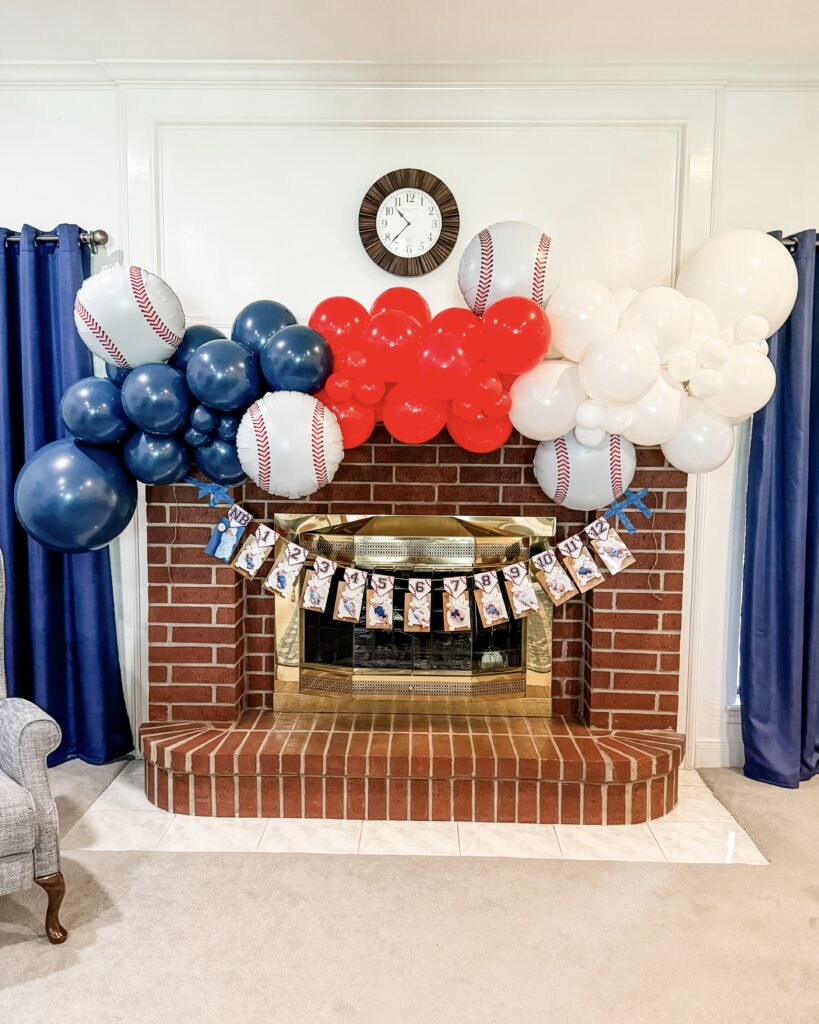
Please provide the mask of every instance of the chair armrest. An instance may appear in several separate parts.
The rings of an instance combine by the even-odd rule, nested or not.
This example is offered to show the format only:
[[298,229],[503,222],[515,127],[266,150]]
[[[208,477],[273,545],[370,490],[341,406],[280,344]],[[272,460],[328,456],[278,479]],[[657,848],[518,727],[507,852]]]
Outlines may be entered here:
[[24,699],[12,697],[0,700],[0,768],[13,780],[31,791],[35,796],[38,789],[43,788],[50,795],[46,774],[45,757],[59,745],[61,734],[59,727],[53,719],[34,704]]

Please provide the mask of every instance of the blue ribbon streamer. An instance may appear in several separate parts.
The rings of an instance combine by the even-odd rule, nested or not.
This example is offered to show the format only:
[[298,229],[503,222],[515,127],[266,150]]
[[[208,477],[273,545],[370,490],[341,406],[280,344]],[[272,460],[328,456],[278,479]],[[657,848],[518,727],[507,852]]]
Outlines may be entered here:
[[625,511],[629,508],[633,508],[640,512],[647,519],[651,518],[654,512],[645,505],[643,500],[649,493],[646,487],[636,491],[629,489],[619,500],[612,503],[604,513],[605,518],[615,517],[617,525],[623,527],[628,533],[634,533],[638,531]]
[[189,474],[183,478],[182,482],[191,484],[197,487],[198,491],[197,497],[201,499],[207,497],[210,507],[215,507],[221,504],[226,504],[230,505],[234,504],[234,499],[231,494],[220,485],[214,483],[203,481]]

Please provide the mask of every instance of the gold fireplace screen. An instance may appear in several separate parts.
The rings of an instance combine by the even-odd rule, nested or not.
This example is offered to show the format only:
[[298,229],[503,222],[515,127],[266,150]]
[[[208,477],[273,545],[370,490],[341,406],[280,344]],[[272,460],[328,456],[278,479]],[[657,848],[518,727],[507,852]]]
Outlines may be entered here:
[[[527,560],[544,549],[556,531],[554,518],[420,515],[410,516],[351,516],[326,514],[306,516],[276,515],[276,528],[283,544],[290,539],[308,550],[308,568],[317,554],[340,564],[396,576],[393,630],[374,630],[333,620],[335,590],[343,574],[337,572],[325,614],[301,609],[301,587],[294,588],[289,599],[275,597],[276,664],[274,706],[279,711],[435,713],[466,713],[549,716],[551,709],[552,604],[535,581],[539,610],[520,620],[509,613],[508,623],[485,629],[473,611],[472,630],[446,633],[442,620],[442,578]],[[403,594],[410,576],[433,577],[432,622],[429,634],[403,631]]]

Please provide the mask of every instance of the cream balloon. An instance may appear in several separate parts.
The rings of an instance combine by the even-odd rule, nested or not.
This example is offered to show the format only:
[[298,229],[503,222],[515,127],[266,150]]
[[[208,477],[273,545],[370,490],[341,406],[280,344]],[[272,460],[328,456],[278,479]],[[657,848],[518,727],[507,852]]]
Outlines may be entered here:
[[717,395],[723,388],[723,377],[720,370],[706,367],[701,367],[694,372],[689,383],[689,392],[696,397],[706,399]]
[[603,403],[626,404],[636,400],[646,393],[658,378],[660,370],[660,360],[655,346],[644,334],[638,331],[619,329],[592,342],[585,351],[580,366],[580,381],[584,389],[594,398]]
[[697,353],[690,349],[683,349],[676,352],[669,358],[667,368],[669,376],[678,381],[683,382],[688,381],[697,368]]
[[776,385],[776,373],[770,360],[752,345],[737,345],[732,347],[728,358],[721,369],[722,387],[718,393],[707,399],[708,405],[717,412],[727,417],[746,416],[754,413],[763,407],[770,400]]
[[632,406],[608,406],[604,422],[604,428],[606,432],[614,434],[620,434],[624,433],[631,423],[633,418]]
[[551,328],[551,349],[555,349],[572,362],[579,362],[586,348],[592,341],[617,329],[620,317],[619,308],[612,294],[606,286],[596,280],[582,279],[571,284],[557,289],[548,302],[547,313]]
[[709,336],[718,335],[720,326],[716,316],[711,308],[699,299],[689,297],[689,301],[691,308],[693,319],[693,330],[702,332]]
[[737,322],[735,330],[735,340],[740,343],[753,343],[766,340],[771,334],[769,322],[764,317],[756,315],[749,315],[742,318]]
[[724,365],[728,358],[731,350],[731,345],[720,337],[713,337],[704,342],[697,350],[697,361],[700,366],[709,368],[718,369]]
[[623,287],[612,289],[612,295],[616,302],[621,313],[624,311],[634,298],[639,294],[638,290],[630,287]]
[[677,288],[688,296],[702,300],[713,310],[721,326],[733,328],[741,318],[754,314],[766,318],[771,333],[778,330],[790,314],[796,298],[798,282],[795,263],[790,253],[778,240],[763,232],[754,230],[733,230],[708,239],[684,263],[677,280]]
[[735,430],[726,418],[709,407],[703,400],[689,397],[685,401],[681,422],[674,434],[660,446],[666,458],[675,468],[687,473],[695,474],[711,472],[725,463],[733,451],[735,440]]
[[681,292],[669,287],[658,286],[644,290],[628,306],[621,317],[621,327],[641,331],[649,335],[654,342],[664,363],[675,352],[685,347],[694,327],[694,317],[689,300]]
[[582,445],[586,447],[593,448],[601,444],[604,440],[606,436],[606,432],[602,427],[594,428],[588,428],[576,427],[574,431],[574,435],[577,441]]
[[552,439],[566,434],[575,426],[577,408],[587,397],[579,381],[578,366],[567,361],[547,361],[539,364],[529,371],[519,376],[512,385],[509,392],[512,402],[509,417],[514,427],[525,437],[535,440]]
[[681,422],[685,400],[685,392],[680,384],[661,374],[651,390],[643,397],[628,407],[631,416],[629,424],[623,428],[624,435],[635,444],[651,446],[661,444],[673,436]]
[[606,415],[606,407],[602,404],[593,399],[587,399],[578,406],[576,417],[577,426],[589,430],[596,429],[602,426],[605,421]]

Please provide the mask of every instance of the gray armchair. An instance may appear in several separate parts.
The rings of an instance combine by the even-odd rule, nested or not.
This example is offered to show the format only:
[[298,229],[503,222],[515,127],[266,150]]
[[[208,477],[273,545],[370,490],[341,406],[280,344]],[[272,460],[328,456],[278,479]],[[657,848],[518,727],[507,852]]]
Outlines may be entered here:
[[0,554],[0,896],[30,887],[34,880],[47,894],[46,932],[50,941],[54,944],[64,942],[68,934],[59,922],[59,910],[66,890],[60,868],[57,808],[50,791],[46,768],[46,756],[59,745],[62,733],[54,720],[29,701],[7,697],[3,657],[2,622],[5,594],[3,562]]

